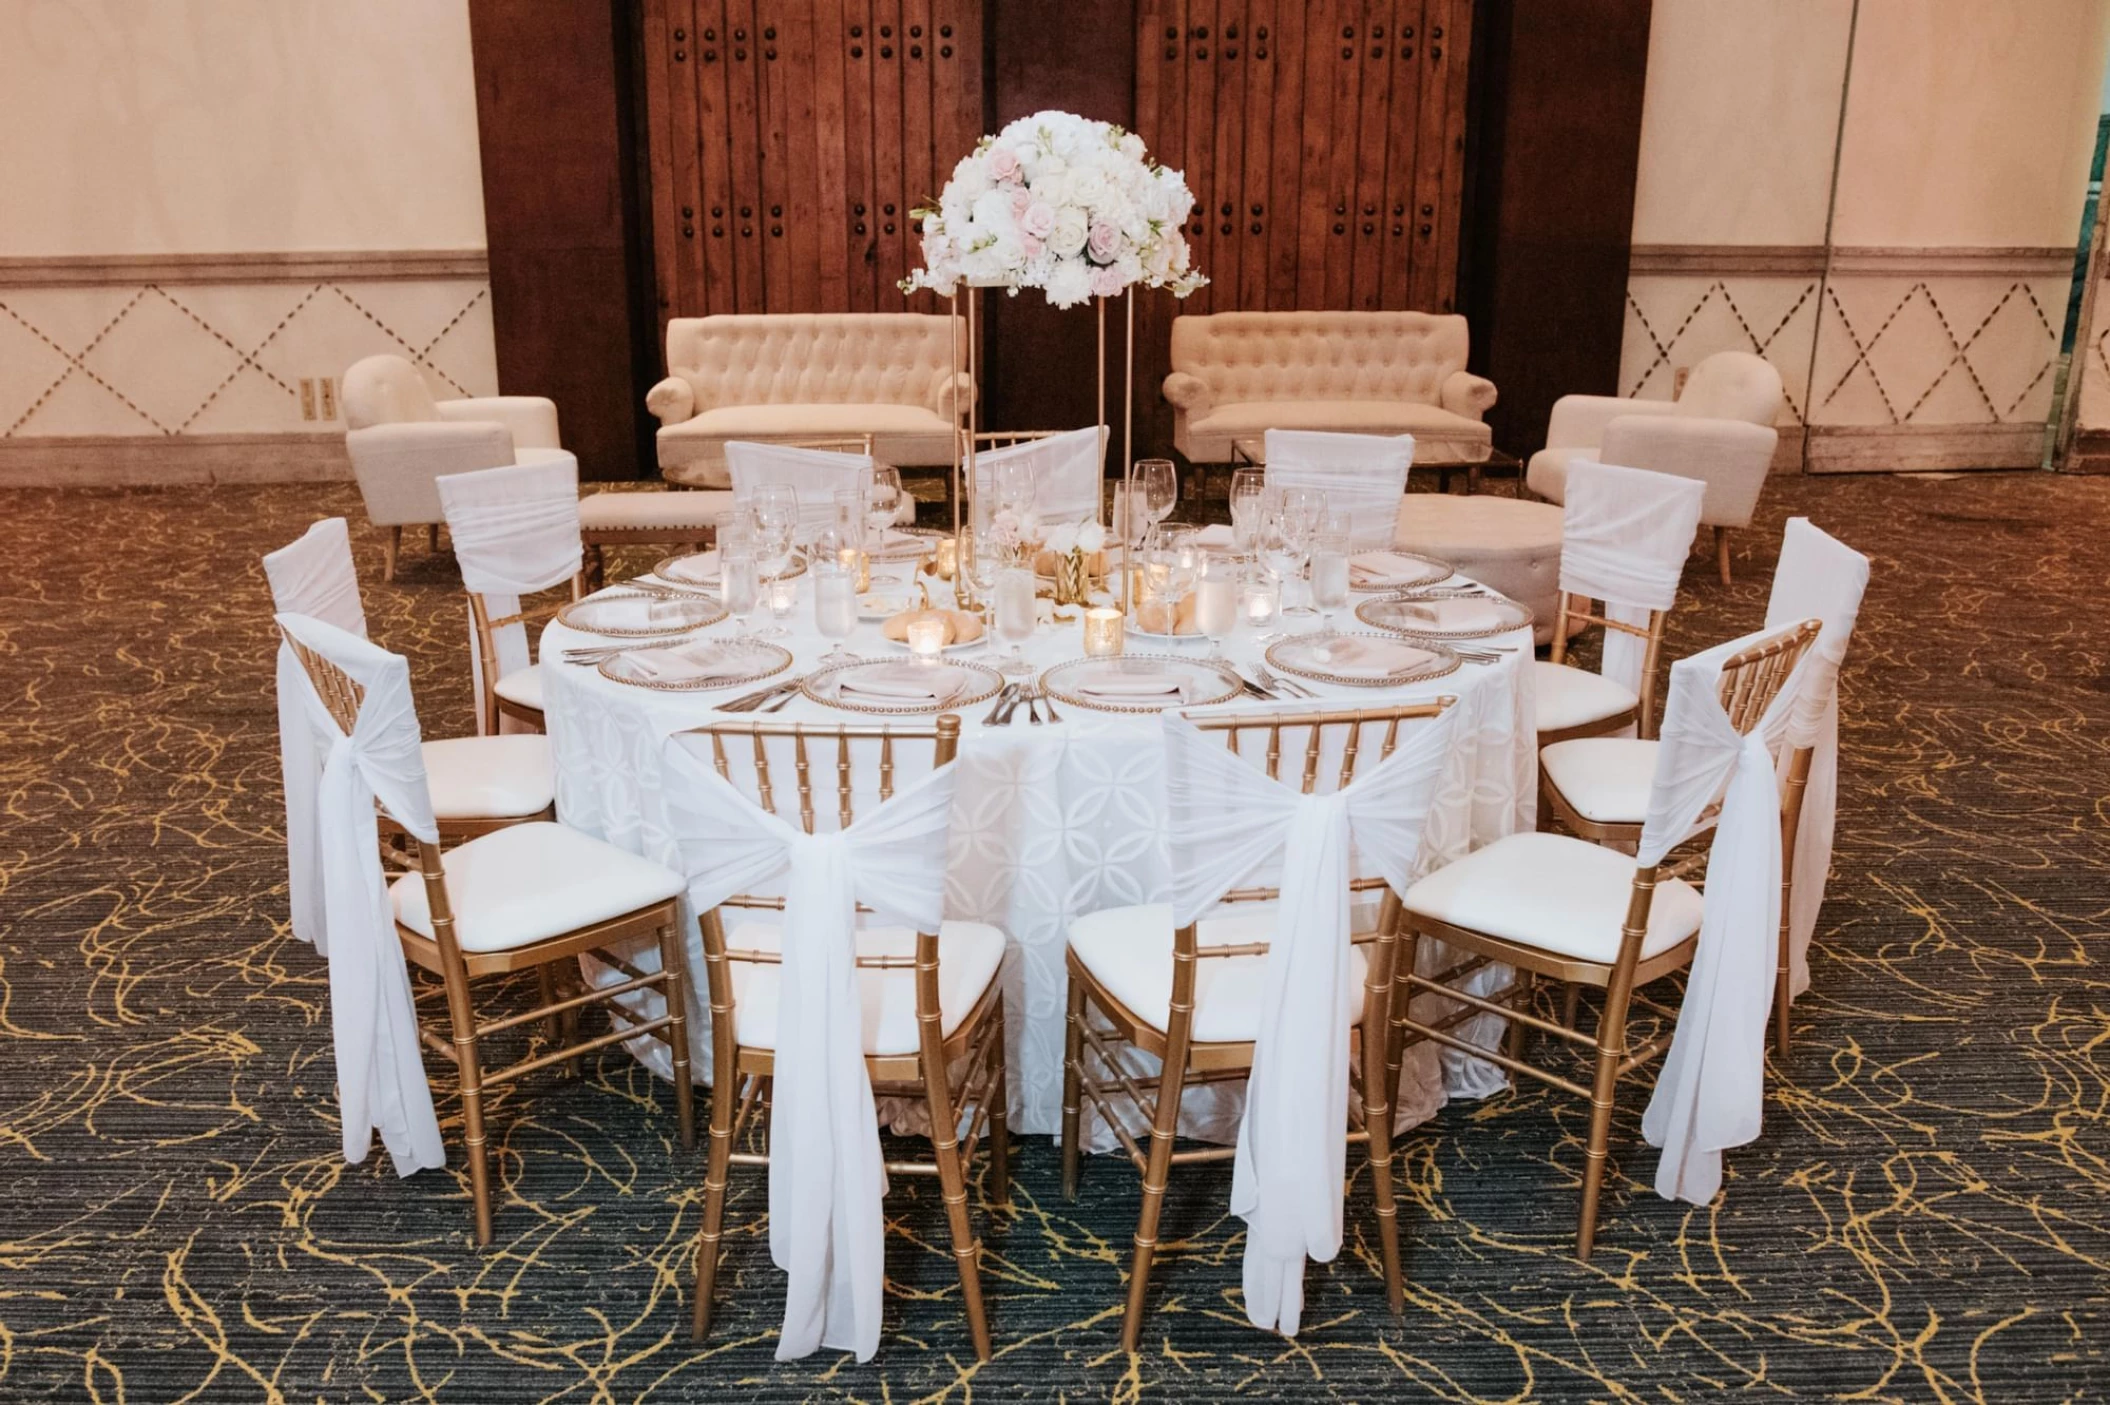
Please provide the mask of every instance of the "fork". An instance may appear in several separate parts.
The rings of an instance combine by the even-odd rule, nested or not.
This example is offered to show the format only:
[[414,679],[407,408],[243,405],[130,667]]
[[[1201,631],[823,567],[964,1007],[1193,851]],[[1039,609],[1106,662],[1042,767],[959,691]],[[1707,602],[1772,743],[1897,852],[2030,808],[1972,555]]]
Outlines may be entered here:
[[564,661],[571,664],[592,665],[618,654],[679,647],[696,642],[693,631],[677,638],[636,643],[568,647],[563,652]]
[[1263,689],[1297,698],[1317,699],[1318,695],[1302,685],[1278,677],[1263,663],[1255,663],[1254,668],[1254,677]]
[[985,726],[997,724],[1007,705],[1011,702],[1013,693],[1020,685],[1013,683],[1006,683],[1001,689],[990,709],[982,720]]
[[1030,723],[1036,726],[1044,724],[1038,706],[1038,688],[1031,683],[1022,686],[1022,695],[1029,714]]
[[1041,704],[1046,707],[1047,719],[1050,723],[1057,723],[1062,720],[1055,707],[1052,699],[1047,692],[1044,684],[1035,684],[1035,690]]
[[737,698],[719,708],[720,712],[743,712],[756,710],[760,706],[787,692],[796,692],[804,677],[795,677],[765,687]]

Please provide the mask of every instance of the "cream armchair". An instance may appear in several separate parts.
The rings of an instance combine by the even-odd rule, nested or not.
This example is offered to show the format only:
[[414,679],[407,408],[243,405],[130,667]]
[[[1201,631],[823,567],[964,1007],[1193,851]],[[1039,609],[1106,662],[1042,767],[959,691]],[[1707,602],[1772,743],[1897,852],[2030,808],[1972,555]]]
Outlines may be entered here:
[[429,548],[437,549],[438,526],[444,519],[435,481],[448,474],[512,464],[572,459],[560,446],[558,416],[553,402],[541,397],[501,396],[435,400],[421,374],[406,358],[379,354],[356,362],[342,378],[347,448],[370,522],[389,529],[385,549],[385,579],[394,579],[404,526],[425,524]]
[[846,314],[728,315],[672,319],[666,328],[668,376],[649,391],[646,407],[659,419],[658,460],[665,477],[692,486],[726,488],[723,445],[730,440],[855,439],[869,436],[876,459],[901,468],[953,464],[957,432],[974,392],[972,378],[956,370],[956,319],[926,314],[862,313]]
[[1282,429],[1413,436],[1417,462],[1478,462],[1487,458],[1492,442],[1482,416],[1497,401],[1494,384],[1465,370],[1470,339],[1465,317],[1414,312],[1236,312],[1175,318],[1171,337],[1171,373],[1163,383],[1164,398],[1174,406],[1174,443],[1191,463],[1230,461],[1234,444],[1244,444],[1259,458],[1266,430]]
[[1578,461],[1598,461],[1697,479],[1707,484],[1700,523],[1712,527],[1721,583],[1731,583],[1729,530],[1749,525],[1779,440],[1774,424],[1784,404],[1781,378],[1770,362],[1749,353],[1723,352],[1705,358],[1693,370],[1681,395],[1675,400],[1646,400],[1584,395],[1561,396],[1550,414],[1547,447],[1531,457],[1525,484],[1542,497],[1561,504],[1570,467]]

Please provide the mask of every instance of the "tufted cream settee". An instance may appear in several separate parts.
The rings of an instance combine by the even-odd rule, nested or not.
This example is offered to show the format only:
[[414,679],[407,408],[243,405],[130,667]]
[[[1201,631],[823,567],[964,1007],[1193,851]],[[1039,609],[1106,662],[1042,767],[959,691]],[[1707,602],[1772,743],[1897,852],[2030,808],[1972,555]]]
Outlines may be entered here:
[[1193,463],[1229,462],[1234,442],[1256,449],[1269,428],[1414,436],[1417,462],[1485,460],[1492,444],[1482,416],[1497,400],[1494,384],[1465,370],[1470,339],[1465,317],[1414,312],[1237,312],[1175,318],[1164,396],[1175,408],[1175,446]]
[[667,326],[668,377],[651,389],[646,405],[659,420],[658,457],[663,474],[694,486],[729,487],[722,453],[726,441],[871,437],[874,458],[896,466],[949,465],[954,461],[958,427],[973,393],[972,378],[954,371],[955,318],[927,314],[859,313],[847,314],[724,315],[672,319]]

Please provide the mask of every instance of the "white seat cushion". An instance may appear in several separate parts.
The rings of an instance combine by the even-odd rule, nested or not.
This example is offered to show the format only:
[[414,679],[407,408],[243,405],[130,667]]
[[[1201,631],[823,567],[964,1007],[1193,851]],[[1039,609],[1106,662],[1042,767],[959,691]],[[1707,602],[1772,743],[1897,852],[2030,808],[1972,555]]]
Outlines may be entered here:
[[1534,662],[1534,688],[1538,733],[1554,732],[1611,718],[1638,706],[1638,695],[1618,683],[1580,668],[1540,660]]
[[734,499],[729,491],[645,491],[603,492],[582,496],[579,506],[581,531],[610,530],[637,531],[669,529],[712,529],[718,519],[733,511]]
[[540,711],[543,707],[542,678],[539,665],[531,665],[501,677],[495,686],[496,695],[507,701]]
[[[442,858],[457,942],[464,952],[504,952],[557,936],[678,896],[686,886],[680,874],[554,822],[529,822],[475,838],[447,852]],[[396,879],[390,890],[397,922],[424,937],[433,937],[422,875],[410,873]]]
[[[1415,883],[1403,897],[1407,912],[1560,955],[1606,964],[1616,960],[1636,866],[1634,857],[1566,835],[1529,832],[1514,834],[1482,848]],[[1645,959],[1667,950],[1699,931],[1702,911],[1701,893],[1675,878],[1656,886],[1641,955]]]
[[[1001,929],[982,923],[946,920],[939,929],[939,991],[942,1035],[949,1037],[980,1000],[998,974],[1007,941]],[[874,1056],[903,1055],[919,1049],[914,970],[861,968],[857,971],[864,1053]],[[742,1046],[775,1050],[783,968],[777,964],[735,961],[729,964],[734,991],[736,1035]],[[856,945],[858,956],[914,957],[917,934],[905,926],[861,928]],[[781,925],[773,916],[742,921],[732,927],[726,940],[729,948],[781,952]]]
[[[1069,949],[1101,985],[1129,1011],[1161,1032],[1168,1026],[1172,990],[1174,933],[1170,904],[1148,904],[1104,910],[1078,918],[1069,928]],[[1255,1038],[1260,1017],[1266,960],[1263,955],[1201,959],[1196,966],[1193,1038],[1206,1042],[1245,1042]],[[1271,940],[1277,920],[1274,903],[1244,905],[1200,922],[1197,937],[1200,947],[1243,944]],[[1351,1020],[1361,1018],[1365,959],[1358,946],[1350,950]]]
[[541,734],[521,733],[498,736],[468,737],[423,742],[422,752],[434,814],[441,820],[507,818],[540,813],[554,802],[553,762],[548,738]]
[[1198,448],[1221,441],[1227,459],[1230,440],[1264,435],[1267,429],[1312,430],[1385,435],[1413,434],[1416,462],[1485,460],[1492,442],[1488,425],[1432,404],[1406,400],[1356,399],[1284,399],[1221,404],[1193,417],[1186,429]]
[[1642,824],[1646,818],[1658,746],[1655,741],[1610,737],[1568,739],[1545,747],[1539,755],[1548,781],[1583,818],[1602,824]]
[[1546,448],[1535,453],[1530,460],[1526,472],[1526,488],[1554,504],[1563,504],[1567,477],[1573,465],[1580,462],[1600,462],[1600,451],[1592,448]]

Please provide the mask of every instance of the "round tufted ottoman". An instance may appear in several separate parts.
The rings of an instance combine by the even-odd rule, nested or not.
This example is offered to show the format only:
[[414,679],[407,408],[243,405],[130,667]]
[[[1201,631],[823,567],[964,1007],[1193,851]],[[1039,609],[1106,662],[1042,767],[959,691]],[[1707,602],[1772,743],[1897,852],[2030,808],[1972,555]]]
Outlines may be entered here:
[[1446,561],[1459,571],[1504,592],[1534,610],[1537,642],[1548,642],[1557,601],[1563,510],[1552,504],[1485,495],[1454,496],[1440,493],[1408,493],[1401,501],[1394,538],[1397,547]]

